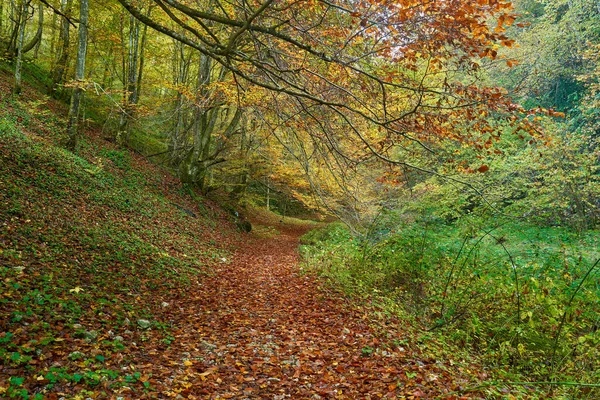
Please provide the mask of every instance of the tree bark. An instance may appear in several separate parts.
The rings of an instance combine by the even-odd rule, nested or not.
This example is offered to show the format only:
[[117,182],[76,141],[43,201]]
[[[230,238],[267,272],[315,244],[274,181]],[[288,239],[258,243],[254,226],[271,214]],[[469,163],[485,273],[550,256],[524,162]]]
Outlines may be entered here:
[[19,19],[20,23],[18,26],[17,53],[17,57],[15,69],[15,81],[13,89],[13,94],[20,94],[22,90],[22,69],[23,47],[25,27],[27,18],[27,9],[31,0],[22,0],[19,15],[20,13]]
[[80,21],[78,31],[78,50],[76,63],[75,78],[77,85],[74,90],[72,95],[71,100],[68,118],[67,131],[68,139],[67,146],[70,150],[74,150],[77,144],[78,132],[78,125],[80,106],[83,95],[83,90],[82,86],[85,75],[85,65],[87,49],[88,27],[88,19],[89,7],[88,0],[80,0]]
[[[148,26],[144,24],[142,29],[142,35],[140,47],[139,62],[139,67],[137,77],[137,81],[136,88],[137,92],[136,97],[136,104],[139,100],[140,95],[141,97],[141,92],[143,72],[145,60],[145,50],[147,38],[147,32]],[[153,7],[149,7],[148,12],[149,17],[151,12],[152,8]]]
[[5,52],[8,57],[13,58],[16,53],[22,12],[21,14],[22,7],[17,4],[15,0],[10,0],[9,22],[10,28],[10,32],[7,43]]
[[[123,75],[125,78],[125,95],[124,95],[117,137],[117,141],[122,144],[126,143],[129,137],[131,130],[131,121],[135,114],[136,107],[139,102],[144,62],[144,49],[146,41],[147,26],[141,27],[141,22],[130,15],[129,24],[127,55],[127,59],[123,66]],[[147,13],[148,17],[151,12],[151,7],[149,7]],[[142,33],[140,38],[140,29],[142,29]]]
[[1,0],[0,3],[0,37],[3,37],[4,29],[4,0]]
[[[59,38],[60,41],[54,66],[54,69],[51,74],[52,78],[52,87],[49,89],[54,97],[58,97],[58,87],[64,80],[65,72],[67,68],[69,55],[70,28],[70,24],[67,18],[62,17]],[[70,16],[71,13],[73,0],[61,0],[61,10],[65,15]]]
[[[174,106],[174,111],[175,117],[173,126],[169,133],[169,164],[174,167],[179,167],[183,160],[182,152],[180,150],[188,147],[187,144],[186,111],[184,110],[185,98],[179,90],[176,96],[176,100]],[[178,42],[174,42],[174,49],[172,61],[173,83],[175,87],[187,84],[189,76],[189,70],[191,63],[191,52],[186,52],[186,46]]]
[[127,57],[123,67],[123,74],[125,83],[123,101],[117,137],[117,141],[121,144],[125,144],[128,140],[131,128],[130,123],[133,116],[135,104],[137,103],[137,90],[136,85],[137,81],[138,63],[139,36],[140,24],[136,19],[131,16],[129,18],[129,28],[127,44]]

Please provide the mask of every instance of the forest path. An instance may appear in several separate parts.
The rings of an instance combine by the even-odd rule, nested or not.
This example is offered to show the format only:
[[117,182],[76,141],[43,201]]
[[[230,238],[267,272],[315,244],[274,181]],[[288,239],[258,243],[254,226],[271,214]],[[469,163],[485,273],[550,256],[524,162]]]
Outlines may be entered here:
[[[377,335],[368,311],[348,302],[340,294],[325,292],[316,279],[299,273],[298,238],[306,229],[296,227],[277,227],[282,233],[274,238],[263,238],[250,234],[230,260],[219,267],[212,276],[202,280],[202,287],[180,301],[177,312],[190,316],[187,320],[182,320],[173,333],[179,343],[186,344],[179,348],[179,354],[163,355],[171,359],[181,359],[183,364],[179,370],[170,369],[168,386],[184,397],[259,399],[308,399],[433,398],[460,388],[456,381],[461,373],[433,359],[419,359],[418,348],[407,343],[397,325],[389,322],[384,328],[389,338],[382,342],[381,335]],[[172,346],[170,352],[178,352],[178,346]],[[396,341],[396,346],[390,346],[393,337]]]

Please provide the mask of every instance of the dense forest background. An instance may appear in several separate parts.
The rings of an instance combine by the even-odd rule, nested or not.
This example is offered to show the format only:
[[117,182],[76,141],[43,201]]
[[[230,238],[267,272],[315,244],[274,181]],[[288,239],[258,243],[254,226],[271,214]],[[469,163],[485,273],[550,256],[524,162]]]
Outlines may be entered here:
[[[352,2],[325,1],[281,2],[138,0],[0,0],[0,42],[3,51],[2,68],[14,75],[13,101],[18,101],[24,73],[42,92],[71,106],[62,136],[63,145],[77,154],[88,126],[101,126],[103,138],[169,169],[183,184],[207,196],[217,195],[236,207],[261,206],[282,215],[306,215],[307,210],[344,221],[307,234],[303,251],[307,266],[353,294],[375,296],[458,345],[482,354],[489,363],[549,384],[566,381],[581,396],[593,396],[589,389],[599,380],[600,274],[597,230],[600,217],[600,2],[587,0],[446,1]],[[44,114],[44,102],[28,106]]]
[[[456,20],[457,27],[481,30],[473,38],[451,29],[441,30],[438,38],[424,34],[402,43],[395,32],[384,32],[384,23],[368,20],[382,10],[358,7],[341,21],[322,21],[304,31],[339,31],[328,41],[298,42],[298,49],[285,40],[280,49],[258,49],[252,38],[239,43],[246,58],[231,65],[192,43],[182,32],[203,36],[176,15],[165,14],[162,2],[136,2],[138,16],[172,31],[160,33],[137,19],[117,2],[95,1],[86,12],[93,19],[84,33],[85,50],[78,43],[79,2],[52,2],[2,2],[0,26],[6,59],[16,63],[15,91],[19,91],[21,62],[32,62],[51,73],[43,84],[50,95],[68,100],[75,86],[86,93],[76,117],[84,124],[91,118],[103,124],[106,136],[174,169],[182,180],[209,192],[220,187],[245,200],[263,203],[274,195],[273,206],[281,210],[295,203],[326,209],[354,226],[367,223],[386,200],[381,192],[405,205],[405,198],[426,197],[441,208],[446,198],[448,215],[487,204],[512,214],[580,229],[593,228],[598,220],[595,179],[597,123],[597,82],[598,8],[593,2],[515,2],[513,11],[507,3],[483,1],[479,8],[460,10],[459,3],[431,11],[431,20],[419,20],[413,15],[396,17],[414,20],[414,28],[444,22],[441,13],[473,14],[470,20]],[[283,77],[297,60],[293,52],[304,46],[315,46],[316,60],[303,76]],[[343,72],[344,59],[368,50],[390,58],[389,64],[357,61]],[[231,25],[213,25],[208,31],[222,47]],[[317,51],[317,45],[328,52],[343,40],[349,44],[334,57]],[[242,70],[242,64],[255,62],[256,81]],[[276,64],[290,52],[287,68]],[[291,26],[292,33],[304,32],[300,26]],[[377,108],[385,107],[387,115],[378,115]],[[371,99],[359,96],[372,89]],[[382,91],[380,81],[393,85]],[[323,11],[337,8],[325,3]],[[261,60],[260,52],[272,53]],[[266,85],[271,78],[276,87]]]

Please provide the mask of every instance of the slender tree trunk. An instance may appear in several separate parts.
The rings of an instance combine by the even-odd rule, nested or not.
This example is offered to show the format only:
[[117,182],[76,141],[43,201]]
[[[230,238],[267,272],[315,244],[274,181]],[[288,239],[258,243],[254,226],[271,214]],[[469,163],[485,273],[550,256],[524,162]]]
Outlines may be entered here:
[[[186,111],[184,110],[185,102],[185,98],[179,90],[176,96],[174,112],[176,116],[174,120],[175,122],[169,133],[169,164],[174,167],[179,167],[184,158],[182,150],[187,149]],[[186,49],[184,45],[178,42],[174,42],[174,49],[172,61],[173,83],[175,87],[187,84],[189,73],[189,69],[191,62],[191,52],[186,54]]]
[[180,177],[183,182],[195,184],[203,191],[205,188],[205,180],[211,159],[210,154],[211,140],[217,119],[219,108],[208,109],[204,103],[209,94],[207,88],[211,81],[211,69],[212,63],[210,58],[201,54],[199,62],[196,91],[196,108],[194,114],[193,139],[193,145],[186,158],[180,167]]
[[[139,87],[143,70],[143,58],[146,32],[148,28],[144,25],[142,37],[140,38],[141,23],[130,15],[129,24],[127,59],[123,69],[123,74],[126,79],[125,88],[125,96],[123,102],[121,113],[118,136],[117,140],[121,143],[127,142],[131,129],[131,121],[134,116],[139,99],[140,94]],[[151,8],[149,8],[146,15],[150,15]]]
[[102,80],[102,88],[112,88],[114,79],[114,75],[110,72],[113,70],[116,70],[116,65],[115,58],[113,55],[113,51],[114,51],[113,47],[110,47],[108,53],[104,58],[104,64]]
[[9,14],[10,28],[10,32],[6,48],[6,53],[8,57],[13,58],[16,53],[17,45],[21,23],[22,12],[22,4],[17,4],[15,0],[10,0],[10,10]]
[[43,32],[44,12],[43,5],[40,3],[38,6],[38,19],[39,17],[38,33],[35,35],[38,36],[39,34],[39,38],[36,43],[34,50],[34,59],[38,59],[40,47],[42,42]]
[[27,9],[31,0],[22,0],[20,15],[20,20],[17,44],[17,57],[15,69],[15,81],[13,89],[13,94],[20,94],[22,90],[22,69],[23,47],[25,28],[27,16]]
[[[141,95],[141,91],[143,72],[145,60],[145,50],[147,38],[147,31],[148,25],[144,24],[142,29],[142,35],[140,47],[139,63],[139,67],[137,77],[137,81],[136,88],[137,92],[136,99],[136,103],[138,102]],[[148,17],[150,17],[152,7],[149,7],[147,14]]]
[[87,48],[88,28],[88,17],[89,7],[88,0],[80,0],[80,21],[78,31],[78,48],[76,64],[75,77],[77,84],[72,94],[68,118],[67,131],[68,137],[67,148],[74,150],[77,144],[78,130],[78,120],[80,109],[80,105],[83,95],[83,90],[82,86],[85,75],[85,65]]
[[247,138],[246,121],[246,117],[242,121],[241,133],[240,146],[240,156],[244,161],[244,167],[239,177],[240,192],[239,196],[242,197],[246,194],[248,184],[249,168],[248,162],[249,147]]
[[138,56],[140,36],[139,34],[140,30],[140,22],[132,16],[130,16],[130,25],[128,45],[127,79],[126,89],[128,94],[128,102],[131,106],[137,102],[137,89],[136,85],[137,81],[138,65]]
[[0,37],[3,37],[4,31],[4,0],[0,0]]
[[210,58],[204,55],[200,55],[200,61],[197,85],[197,94],[196,117],[197,123],[195,127],[194,138],[194,145],[195,155],[192,161],[196,169],[193,178],[202,191],[205,189],[205,181],[210,153],[211,140],[217,116],[217,109],[207,110],[201,106],[201,102],[206,98],[207,92],[206,88],[211,80],[211,67],[212,63]]
[[56,42],[57,30],[57,14],[53,12],[52,16],[51,27],[51,31],[50,38],[51,36],[50,45],[50,54],[51,58],[50,65],[50,71],[53,71],[55,66],[54,61],[55,63],[55,59],[53,56],[55,53]]
[[[57,54],[54,70],[52,72],[52,86],[51,91],[54,97],[58,97],[58,93],[57,91],[58,87],[64,80],[65,72],[67,68],[69,55],[70,27],[68,20],[63,17],[61,21],[60,34],[59,41],[60,39],[59,48]],[[73,0],[61,0],[61,11],[66,15],[70,16],[71,14]]]
[[270,212],[270,187],[267,184],[266,206],[268,212],[269,210]]
[[169,164],[172,166],[178,166],[181,160],[180,154],[185,142],[184,133],[184,114],[183,109],[184,101],[182,93],[177,93],[175,104],[175,123],[170,134],[168,149],[169,151]]

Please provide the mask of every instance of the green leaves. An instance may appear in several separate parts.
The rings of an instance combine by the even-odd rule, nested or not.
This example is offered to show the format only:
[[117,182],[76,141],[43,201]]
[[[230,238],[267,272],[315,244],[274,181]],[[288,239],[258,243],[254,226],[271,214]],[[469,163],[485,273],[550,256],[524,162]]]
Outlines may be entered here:
[[[532,380],[544,378],[553,369],[548,366],[560,359],[561,379],[577,373],[582,381],[593,381],[595,372],[589,369],[583,371],[574,367],[586,357],[592,359],[600,358],[600,353],[590,341],[600,343],[600,336],[595,330],[597,304],[600,294],[591,280],[576,296],[572,297],[595,258],[598,238],[594,231],[579,236],[565,228],[543,228],[516,221],[487,220],[476,216],[463,217],[451,225],[433,217],[420,219],[410,207],[406,212],[389,213],[372,227],[364,248],[354,246],[352,241],[313,232],[306,240],[314,246],[302,247],[305,260],[311,267],[351,293],[367,293],[373,297],[384,297],[386,304],[394,302],[417,317],[437,338],[478,350],[487,361],[498,366],[512,365],[511,373],[527,375]],[[562,328],[565,332],[555,344],[556,332]],[[317,237],[324,237],[320,243],[313,240]],[[515,302],[518,295],[520,313]],[[512,255],[510,261],[504,249]]]
[[24,383],[25,379],[22,377],[18,377],[12,376],[14,377],[10,377],[9,382],[11,385],[12,386],[20,386]]

